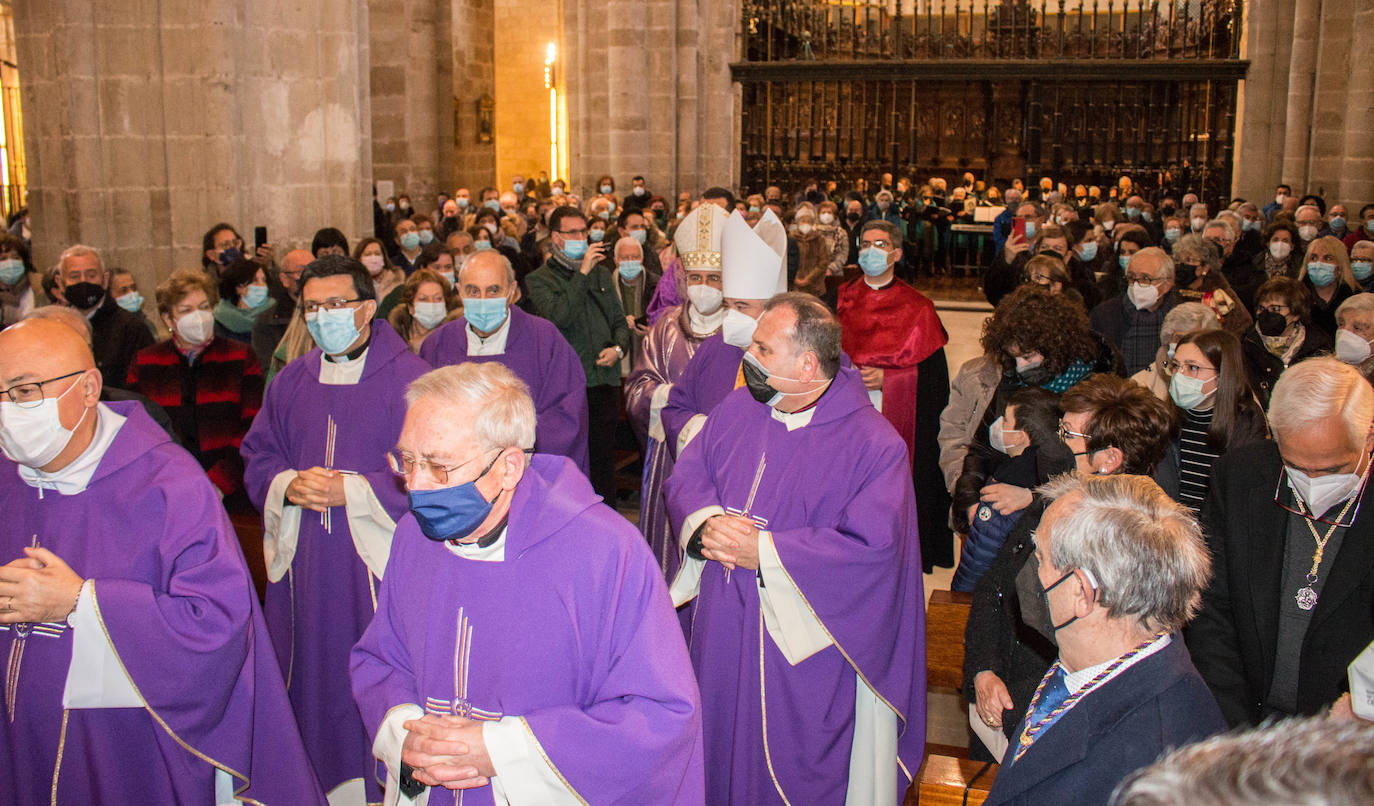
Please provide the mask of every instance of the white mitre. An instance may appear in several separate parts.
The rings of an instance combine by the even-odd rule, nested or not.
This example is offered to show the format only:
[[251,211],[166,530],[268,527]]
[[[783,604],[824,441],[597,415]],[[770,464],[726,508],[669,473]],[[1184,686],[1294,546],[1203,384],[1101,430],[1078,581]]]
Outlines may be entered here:
[[731,299],[765,300],[786,289],[786,276],[782,256],[785,252],[785,231],[783,235],[783,250],[781,254],[754,229],[750,227],[741,214],[737,211],[731,213],[725,225],[721,244],[723,292],[724,296]]
[[[778,254],[785,264],[787,252],[787,239],[786,228],[771,208],[766,208],[759,221],[754,227],[754,231]],[[787,274],[783,270],[779,275],[775,293],[785,293],[787,289]]]
[[679,224],[674,234],[674,242],[685,271],[700,269],[721,271],[722,234],[727,218],[726,212],[719,206],[713,203],[702,203],[695,209],[689,212]]

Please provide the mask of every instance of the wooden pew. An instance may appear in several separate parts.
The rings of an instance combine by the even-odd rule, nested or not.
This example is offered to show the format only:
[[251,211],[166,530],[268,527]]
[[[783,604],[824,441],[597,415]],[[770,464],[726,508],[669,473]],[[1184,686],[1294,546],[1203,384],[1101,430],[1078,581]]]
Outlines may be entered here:
[[985,801],[998,769],[997,763],[980,762],[940,755],[929,755],[923,763],[916,780],[908,791],[903,806],[977,806]]
[[927,608],[926,629],[927,669],[927,687],[961,688],[963,679],[964,647],[964,634],[972,602],[971,593],[936,590],[931,592]]

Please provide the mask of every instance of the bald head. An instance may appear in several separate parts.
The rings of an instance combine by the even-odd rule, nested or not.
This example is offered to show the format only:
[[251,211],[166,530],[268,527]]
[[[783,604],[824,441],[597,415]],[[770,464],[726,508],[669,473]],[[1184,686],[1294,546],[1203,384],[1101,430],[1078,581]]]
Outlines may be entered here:
[[485,250],[472,254],[458,274],[458,289],[463,297],[472,298],[507,296],[516,281],[514,269],[508,260],[497,250]]
[[86,318],[72,308],[59,305],[49,305],[36,308],[23,315],[22,319],[48,319],[60,322],[75,330],[82,338],[88,347],[92,344],[92,334],[89,322]]
[[[90,349],[80,334],[70,326],[56,319],[35,318],[22,321],[0,332],[0,387],[10,391],[2,403],[47,405],[51,400],[56,406],[56,425],[71,434],[59,448],[44,441],[35,443],[29,432],[5,433],[5,451],[14,461],[52,473],[65,467],[81,455],[92,442],[98,418],[89,414],[98,405],[102,382]],[[0,418],[0,430],[5,428],[6,422]]]
[[0,332],[0,382],[6,387],[24,380],[40,380],[84,369],[95,369],[95,364],[91,350],[82,336],[71,325],[54,318],[39,317],[24,320]]
[[281,268],[279,272],[279,278],[282,284],[294,299],[299,293],[299,281],[304,268],[315,259],[310,251],[303,249],[295,249],[286,253],[282,260]]

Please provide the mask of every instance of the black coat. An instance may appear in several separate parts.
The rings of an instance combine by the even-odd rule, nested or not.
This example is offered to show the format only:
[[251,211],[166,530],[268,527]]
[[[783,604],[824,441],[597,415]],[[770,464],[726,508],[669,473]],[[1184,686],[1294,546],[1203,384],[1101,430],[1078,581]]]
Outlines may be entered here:
[[128,371],[135,354],[140,350],[155,343],[152,335],[142,318],[119,307],[108,293],[99,307],[89,320],[91,328],[93,353],[97,369],[101,370],[103,385],[127,389]]
[[[1245,362],[1248,381],[1260,404],[1267,409],[1273,386],[1286,367],[1281,359],[1269,352],[1258,333],[1251,327],[1242,339],[1242,350]],[[1330,337],[1318,328],[1308,324],[1303,342],[1293,358],[1292,364],[1319,353],[1331,350],[1332,344]]]
[[[1219,460],[1213,470],[1210,495],[1202,511],[1202,522],[1213,561],[1213,578],[1203,597],[1202,610],[1186,633],[1194,663],[1207,681],[1230,725],[1255,724],[1263,717],[1263,702],[1272,685],[1281,599],[1295,592],[1280,590],[1288,515],[1273,499],[1277,486],[1285,504],[1294,506],[1292,493],[1281,482],[1282,462],[1276,443],[1265,441],[1236,450]],[[1311,715],[1330,705],[1341,693],[1347,665],[1374,639],[1374,505],[1360,509],[1343,539],[1312,616],[1302,645],[1298,687],[1298,711]],[[1364,491],[1365,504],[1372,494]]]

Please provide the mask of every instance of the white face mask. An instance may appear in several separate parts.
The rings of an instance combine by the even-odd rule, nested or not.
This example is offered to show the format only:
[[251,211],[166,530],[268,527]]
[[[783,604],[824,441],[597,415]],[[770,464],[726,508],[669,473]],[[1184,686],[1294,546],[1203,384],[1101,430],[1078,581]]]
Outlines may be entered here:
[[414,317],[425,329],[432,329],[442,322],[447,315],[447,308],[444,302],[415,302],[414,307]]
[[209,341],[213,335],[214,320],[213,315],[210,311],[196,310],[187,313],[178,318],[175,323],[176,331],[183,341],[193,346],[197,346]]
[[1286,258],[1292,253],[1292,244],[1288,242],[1275,240],[1270,242],[1269,247],[1269,251],[1272,257],[1277,260]]
[[1000,415],[989,427],[989,439],[991,447],[1011,457],[1019,456],[1024,450],[1026,446],[1022,444],[1010,444],[1006,441],[1007,435],[1021,434],[1019,430],[1005,428],[1004,417]]
[[751,343],[758,321],[734,308],[727,312],[722,324],[722,332],[723,338],[726,343],[741,349],[747,349]]
[[1315,239],[1319,229],[1314,225],[1299,225],[1299,236],[1304,241],[1310,241]]
[[1342,328],[1338,330],[1335,342],[1335,353],[1338,359],[1350,364],[1359,364],[1370,357],[1372,351],[1370,343],[1351,331]]
[[687,288],[687,293],[691,304],[699,314],[708,315],[715,313],[723,302],[723,291],[707,284],[703,284],[692,285]]
[[829,212],[823,212],[819,214],[819,222],[824,225],[830,225],[834,223],[834,215]]
[[81,377],[59,396],[43,399],[36,407],[24,408],[5,397],[0,404],[0,447],[8,458],[19,464],[37,469],[48,465],[67,447],[76,429],[84,420],[89,408],[84,409],[80,419],[74,428],[69,430],[62,427],[59,410],[59,401],[75,388],[82,387]]
[[1329,474],[1313,478],[1302,472],[1291,468],[1285,468],[1291,488],[1303,501],[1314,516],[1320,517],[1336,505],[1349,499],[1359,488],[1364,474],[1353,473]]
[[366,267],[370,275],[374,277],[378,276],[383,270],[385,263],[382,255],[366,255],[361,258],[360,262]]
[[1128,289],[1128,297],[1137,310],[1143,310],[1151,307],[1159,301],[1160,293],[1157,285],[1145,285],[1133,282]]
[[813,229],[813,225],[810,223],[802,223],[797,226],[799,232],[802,234],[809,234]]

